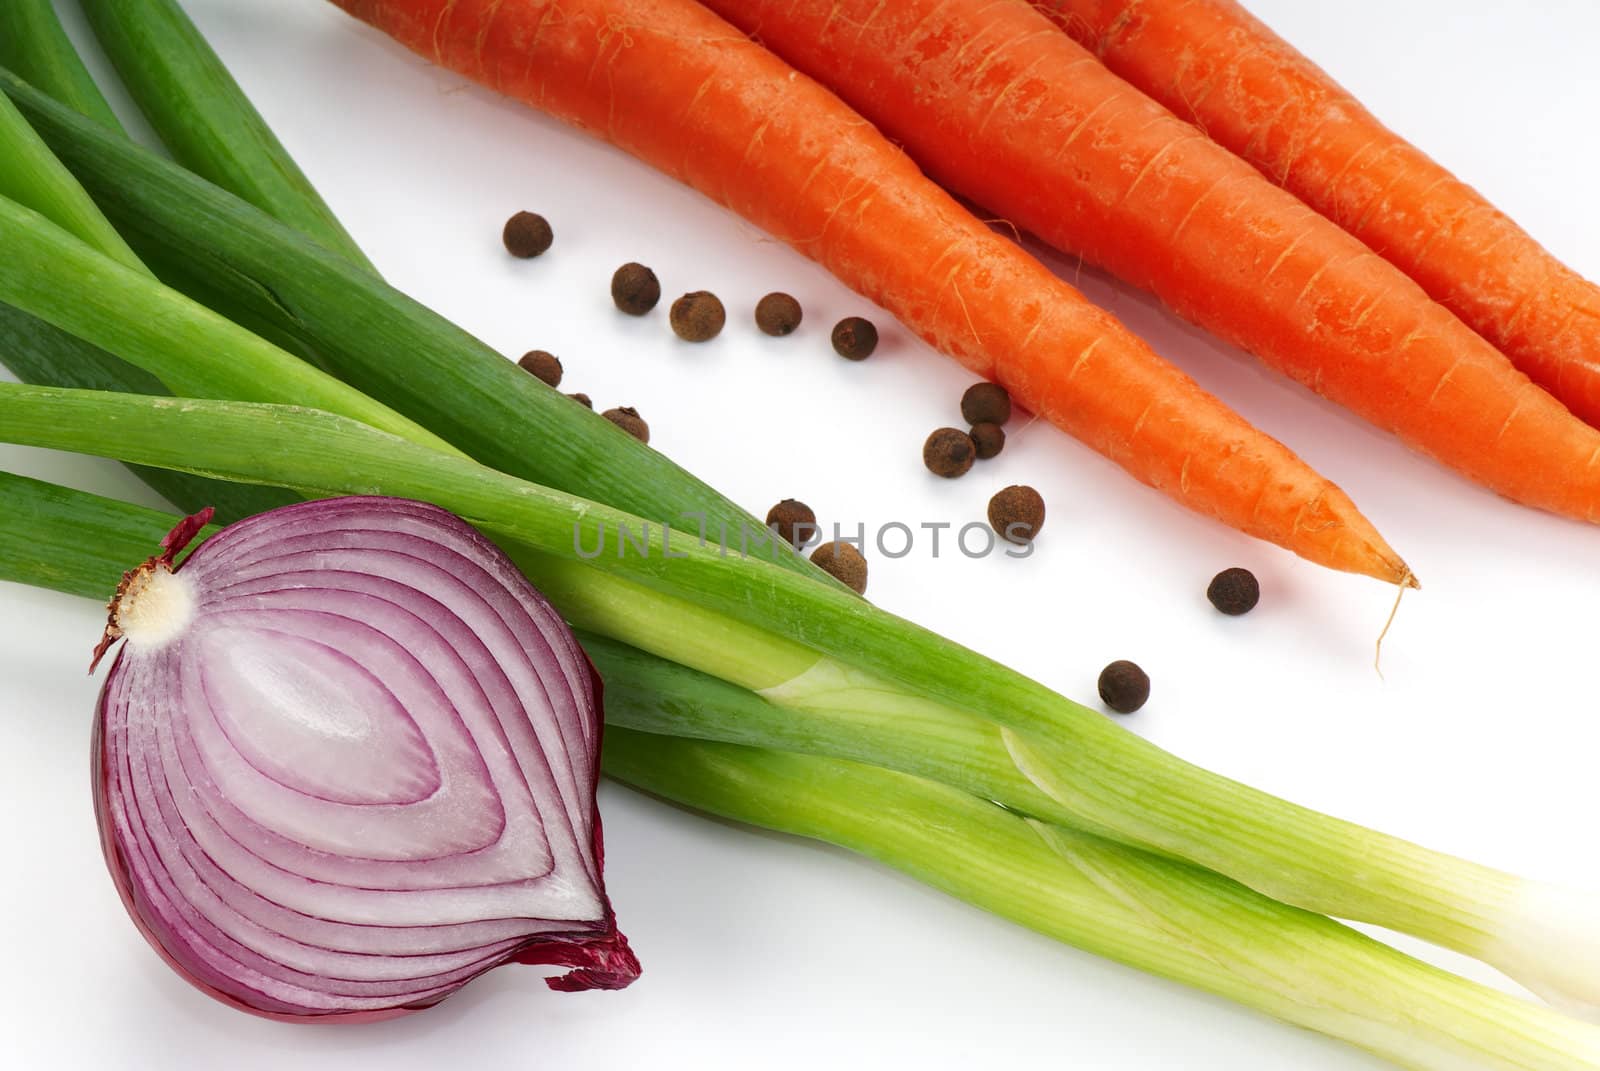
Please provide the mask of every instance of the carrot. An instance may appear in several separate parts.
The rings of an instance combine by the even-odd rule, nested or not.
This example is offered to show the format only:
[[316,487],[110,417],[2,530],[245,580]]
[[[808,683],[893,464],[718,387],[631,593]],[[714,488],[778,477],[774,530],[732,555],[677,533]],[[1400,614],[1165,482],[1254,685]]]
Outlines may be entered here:
[[1600,520],[1600,433],[1578,420],[1400,271],[1198,130],[1120,79],[1022,0],[706,0],[798,67],[823,78],[947,185],[1044,238],[1155,294],[1180,313],[1496,491],[1522,502],[1588,521]]
[[1034,0],[1039,7],[1121,76],[1191,122],[1394,263],[1582,418],[1600,427],[1600,289],[1563,264],[1485,198],[1382,124],[1330,77],[1232,0]]
[[1402,583],[1411,573],[1343,493],[1279,443],[1253,428],[1010,241],[995,234],[919,172],[908,158],[842,102],[691,0],[336,0],[340,5],[430,59],[595,133],[690,185],[816,260],[857,291],[882,305],[932,345],[1008,388],[1016,399],[1186,506],[1331,567]]

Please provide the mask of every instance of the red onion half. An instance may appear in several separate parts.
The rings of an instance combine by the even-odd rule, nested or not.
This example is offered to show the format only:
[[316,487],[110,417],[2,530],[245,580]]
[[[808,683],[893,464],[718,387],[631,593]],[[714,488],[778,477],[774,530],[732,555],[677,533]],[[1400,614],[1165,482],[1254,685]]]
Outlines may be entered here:
[[246,1011],[286,1020],[380,1019],[433,1005],[485,970],[510,961],[574,968],[547,983],[558,990],[625,987],[640,973],[603,891],[601,830],[595,804],[601,719],[598,679],[566,623],[496,547],[461,520],[433,506],[391,498],[361,497],[306,502],[265,513],[223,529],[174,569],[171,562],[209,518],[209,511],[181,523],[163,542],[164,552],[123,578],[101,648],[125,639],[102,690],[95,733],[95,800],[108,865],[135,923],[169,963],[204,992]]

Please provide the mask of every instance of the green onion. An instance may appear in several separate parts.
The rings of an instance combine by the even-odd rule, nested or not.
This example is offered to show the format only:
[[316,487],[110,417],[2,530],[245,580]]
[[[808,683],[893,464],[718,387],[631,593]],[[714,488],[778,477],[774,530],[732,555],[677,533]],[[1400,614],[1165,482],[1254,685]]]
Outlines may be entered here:
[[[1494,963],[1541,992],[1600,1007],[1595,991],[1596,925],[1573,899],[1571,910],[1539,886],[1302,808],[1185,763],[1094,713],[1005,668],[842,592],[760,560],[742,560],[652,526],[642,550],[618,553],[617,529],[641,530],[641,519],[405,442],[344,418],[305,409],[239,403],[166,400],[0,385],[0,438],[27,445],[72,450],[324,495],[378,493],[432,501],[492,533],[539,552],[533,578],[582,626],[634,644],[660,642],[663,657],[707,659],[697,669],[762,688],[765,699],[796,710],[834,709],[924,718],[983,717],[1027,777],[1086,828],[1205,866],[1297,907],[1404,930]],[[718,643],[700,646],[666,615],[672,604],[659,596],[693,604],[725,623]],[[576,547],[592,547],[605,529],[613,533],[607,553],[583,562]],[[636,633],[623,618],[647,619],[659,612],[664,619]],[[631,602],[617,598],[618,581],[629,581]],[[572,590],[592,601],[573,612]]]
[[1600,1030],[1413,960],[1326,918],[1276,903],[1203,869],[1147,854],[1091,835],[1038,824],[944,786],[859,764],[609,729],[602,764],[608,775],[648,792],[722,817],[825,841],[867,855],[976,906],[1077,947],[1232,999],[1287,1021],[1341,1038],[1405,1067],[1421,1069],[1591,1069],[1600,1065]]
[[[1600,1032],[1428,966],[1329,920],[1270,901],[1223,877],[1081,832],[1026,820],[979,799],[928,781],[859,764],[633,732],[623,726],[643,721],[669,727],[733,722],[763,702],[750,694],[604,640],[583,638],[606,682],[608,730],[604,756],[607,773],[636,787],[714,814],[836,844],[880,860],[969,903],[1072,945],[1243,1003],[1289,1022],[1328,1033],[1412,1068],[1556,1069],[1592,1066],[1600,1056]],[[0,578],[98,598],[114,587],[121,566],[142,560],[176,519],[166,513],[0,473]]]
[[[0,71],[0,85],[138,251],[152,264],[181,263],[209,279],[229,300],[281,325],[315,351],[332,373],[451,442],[474,458],[505,472],[670,524],[691,510],[703,515],[710,530],[761,527],[750,515],[657,452],[533,378],[465,332],[373,276],[220,189],[84,119]],[[840,586],[784,544],[775,551],[781,565],[832,586]]]
[[123,128],[75,50],[57,18],[51,0],[5,0],[0,6],[0,67],[7,68],[29,83],[85,116],[119,132]]
[[0,262],[0,300],[112,352],[157,377],[168,388],[183,396],[295,402],[327,409],[446,452],[454,449],[392,410],[162,284],[142,270],[134,270],[96,251],[40,214],[0,196],[0,240],[8,253]]
[[373,270],[361,250],[292,159],[189,18],[174,0],[82,0],[82,7],[103,48],[133,99],[178,162],[318,241],[352,263]]
[[0,195],[18,202],[40,213],[105,255],[133,270],[149,274],[148,270],[97,208],[89,196],[37,135],[9,99],[0,100]]

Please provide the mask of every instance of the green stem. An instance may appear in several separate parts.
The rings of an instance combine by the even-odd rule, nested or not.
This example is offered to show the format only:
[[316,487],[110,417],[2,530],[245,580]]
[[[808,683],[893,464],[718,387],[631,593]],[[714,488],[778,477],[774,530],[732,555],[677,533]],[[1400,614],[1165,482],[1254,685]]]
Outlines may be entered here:
[[9,99],[0,99],[0,197],[9,198],[41,214],[103,254],[132,270],[148,274],[148,270],[96,206],[88,194],[39,137]]
[[[1600,1054],[1596,1031],[1417,962],[1324,918],[1269,901],[1213,873],[1159,858],[1083,832],[1027,821],[970,795],[919,779],[851,763],[634,733],[628,726],[649,725],[692,733],[725,732],[749,718],[758,724],[752,736],[826,750],[830,728],[808,740],[805,718],[771,718],[763,701],[745,691],[600,638],[584,636],[584,644],[606,681],[606,772],[637,787],[714,814],[830,842],[866,854],[986,910],[1078,947],[1235,1000],[1293,1023],[1331,1034],[1413,1068],[1591,1068]],[[99,598],[112,588],[121,569],[144,558],[176,519],[170,515],[0,472],[0,578]]]
[[339,413],[434,449],[454,452],[454,448],[387,407],[166,286],[141,270],[133,270],[93,249],[40,214],[0,196],[0,241],[7,253],[0,261],[0,300],[105,349],[156,376],[168,388],[182,396],[283,402],[311,406]]
[[[935,717],[948,707],[993,720],[1022,772],[1084,825],[1227,874],[1277,899],[1323,913],[1389,926],[1480,956],[1494,950],[1501,923],[1522,884],[1519,880],[1295,805],[1188,764],[1019,674],[845,593],[762,561],[718,553],[628,515],[395,439],[348,420],[307,410],[217,402],[190,402],[180,409],[147,399],[0,385],[0,436],[16,443],[85,452],[319,494],[382,493],[434,502],[492,533],[566,562],[566,575],[575,583],[603,572],[817,652],[816,664],[766,692],[784,707],[819,705],[924,710]],[[644,548],[623,546],[619,531],[650,530]],[[577,547],[604,550],[583,562]],[[604,590],[595,602],[616,601]]]
[[82,7],[103,48],[135,102],[179,163],[313,238],[353,264],[375,270],[266,123],[195,26],[174,0],[82,0]]
[[[434,432],[484,463],[516,476],[670,523],[691,511],[703,515],[710,529],[760,529],[760,523],[707,485],[594,413],[553,391],[465,332],[371,275],[205,180],[91,124],[37,91],[0,72],[0,90],[7,94],[133,245],[152,263],[187,263],[231,300],[278,324],[305,342],[335,375]],[[783,567],[842,591],[842,587],[784,544],[774,556]]]
[[[23,382],[34,385],[156,395],[167,393],[156,378],[87,342],[8,305],[0,304],[0,361]],[[298,496],[276,489],[230,481],[214,480],[174,470],[129,465],[131,471],[155,491],[187,513],[209,505],[215,508],[218,521],[227,523],[298,500]]]
[[5,0],[0,5],[0,66],[8,69],[35,87],[85,116],[117,132],[122,132],[123,128],[68,38],[54,10],[51,0]]
[[973,905],[1076,947],[1240,1002],[1286,1021],[1343,1039],[1406,1067],[1422,1069],[1591,1069],[1600,1066],[1600,1030],[1433,968],[1323,917],[1270,901],[1216,874],[1075,831],[1034,823],[951,788],[855,763],[608,729],[602,765],[609,775],[648,792],[714,815],[831,843],[876,859]]

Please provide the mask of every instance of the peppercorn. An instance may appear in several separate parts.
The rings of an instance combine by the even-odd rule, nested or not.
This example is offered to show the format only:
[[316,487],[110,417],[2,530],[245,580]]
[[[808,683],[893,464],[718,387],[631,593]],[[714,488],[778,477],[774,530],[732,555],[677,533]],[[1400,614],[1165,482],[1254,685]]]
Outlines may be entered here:
[[802,319],[802,309],[798,301],[790,295],[782,292],[773,292],[762,297],[755,308],[755,320],[758,327],[765,334],[777,337],[785,336],[793,332],[799,325]]
[[616,307],[621,311],[630,315],[641,316],[652,310],[659,301],[661,294],[659,280],[650,268],[635,262],[629,262],[617,269],[611,280],[611,294]]
[[505,249],[514,256],[525,259],[539,256],[551,246],[553,239],[553,232],[547,220],[539,214],[520,210],[509,218],[504,226],[502,236]]
[[604,411],[603,416],[634,437],[644,443],[649,443],[649,427],[633,407],[618,407]]
[[1239,567],[1232,567],[1218,573],[1209,584],[1206,597],[1218,611],[1231,616],[1241,615],[1248,612],[1257,605],[1260,595],[1259,581],[1249,570]]
[[990,423],[1002,426],[1011,416],[1011,402],[1008,392],[996,383],[983,382],[974,385],[965,392],[961,400],[961,409],[963,416],[969,424]]
[[988,503],[988,520],[993,529],[1008,541],[1019,544],[1028,544],[1035,538],[1045,519],[1045,505],[1043,499],[1035,489],[1024,485],[1011,485],[996,493]]
[[1002,451],[1006,441],[1005,433],[999,424],[991,422],[979,422],[971,427],[970,435],[975,445],[977,458],[985,460],[995,457]]
[[703,342],[713,338],[723,329],[726,317],[724,306],[715,295],[707,291],[695,291],[683,295],[674,302],[670,311],[670,321],[672,329],[679,338],[689,342]]
[[946,427],[937,429],[927,437],[923,449],[923,461],[928,470],[941,477],[956,478],[970,470],[976,456],[976,447],[971,437],[958,429]]
[[585,393],[579,392],[566,395],[571,399],[589,409],[593,409],[593,403],[590,397]]
[[816,517],[811,508],[803,502],[790,498],[781,501],[771,508],[766,517],[767,526],[776,530],[779,536],[798,549],[816,533]]
[[1109,709],[1117,713],[1130,714],[1138,710],[1147,702],[1150,692],[1150,681],[1148,675],[1135,663],[1125,660],[1118,660],[1110,663],[1102,671],[1098,679],[1098,690],[1102,700]]
[[878,333],[875,327],[870,321],[860,317],[848,317],[838,322],[833,329],[831,339],[833,347],[840,356],[853,361],[864,360],[872,354],[878,342]]
[[867,584],[867,562],[854,544],[842,541],[833,541],[820,545],[811,556],[812,562],[859,594],[864,594]]
[[519,360],[519,366],[552,388],[559,387],[563,374],[563,366],[559,359],[547,351],[535,350],[527,353]]

